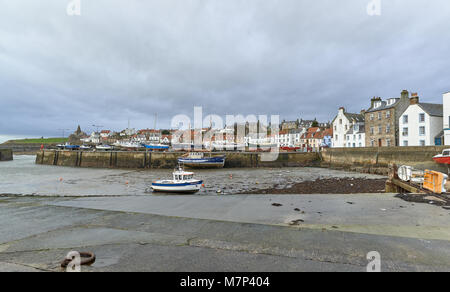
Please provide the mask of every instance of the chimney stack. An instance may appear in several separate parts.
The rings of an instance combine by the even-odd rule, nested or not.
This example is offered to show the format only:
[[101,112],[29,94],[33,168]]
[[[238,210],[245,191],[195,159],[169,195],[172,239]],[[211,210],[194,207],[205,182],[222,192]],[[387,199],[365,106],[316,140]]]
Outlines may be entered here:
[[407,90],[403,90],[401,93],[401,98],[403,99],[408,98],[409,100],[409,92]]
[[413,93],[411,94],[410,103],[411,105],[418,104],[419,104],[419,97],[417,93]]
[[374,103],[378,101],[382,101],[383,100],[379,97],[373,97],[371,100],[371,108],[375,107],[374,106]]

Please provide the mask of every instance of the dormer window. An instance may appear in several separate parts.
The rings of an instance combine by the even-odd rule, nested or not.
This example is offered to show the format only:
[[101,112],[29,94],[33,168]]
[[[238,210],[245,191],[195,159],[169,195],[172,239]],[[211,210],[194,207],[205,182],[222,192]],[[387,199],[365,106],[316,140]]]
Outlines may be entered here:
[[382,104],[382,102],[380,101],[378,101],[374,103],[374,108],[379,108]]

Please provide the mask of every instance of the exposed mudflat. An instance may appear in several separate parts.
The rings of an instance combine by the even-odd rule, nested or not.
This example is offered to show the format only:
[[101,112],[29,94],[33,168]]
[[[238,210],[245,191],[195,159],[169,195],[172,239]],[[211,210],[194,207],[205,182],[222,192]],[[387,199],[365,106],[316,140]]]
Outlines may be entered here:
[[348,177],[346,178],[340,178],[318,179],[311,181],[306,181],[298,183],[285,187],[280,188],[277,184],[275,187],[262,190],[257,190],[250,192],[246,192],[249,194],[344,194],[367,193],[383,193],[385,189],[385,185],[386,179],[372,179]]
[[[157,169],[139,170],[81,168],[35,165],[35,156],[15,156],[15,161],[3,162],[0,166],[0,194],[7,194],[42,196],[75,196],[79,197],[86,196],[144,196],[153,195],[150,189],[151,181],[172,178],[172,170],[161,170]],[[247,193],[269,193],[263,190],[275,189],[273,193],[284,193],[278,190],[299,189],[301,194],[310,192],[316,193],[315,189],[320,193],[336,193],[346,186],[350,193],[357,192],[364,192],[363,185],[372,186],[373,193],[383,191],[384,187],[373,186],[372,179],[383,181],[387,179],[382,176],[322,168],[298,167],[291,168],[258,168],[194,170],[196,178],[203,180],[205,187],[198,193],[202,195],[227,195]],[[317,187],[323,188],[306,188],[315,180],[326,182],[330,179],[338,179],[343,179],[342,184],[338,188],[332,180],[327,186],[320,182]],[[354,181],[346,185],[346,179],[354,178],[364,181],[360,188],[349,186],[359,180]],[[304,183],[304,187],[298,189],[296,185]]]
[[417,203],[421,203],[433,205],[440,206],[444,207],[444,209],[450,210],[450,194],[440,194],[442,195],[435,194],[431,195],[423,194],[411,194],[405,193],[407,194],[397,194],[395,197],[403,200],[408,202]]

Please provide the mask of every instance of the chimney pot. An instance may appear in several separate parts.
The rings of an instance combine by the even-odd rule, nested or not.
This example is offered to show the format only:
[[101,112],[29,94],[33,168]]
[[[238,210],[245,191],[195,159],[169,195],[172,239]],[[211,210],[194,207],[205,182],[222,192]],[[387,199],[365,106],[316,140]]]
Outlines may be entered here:
[[414,93],[410,99],[410,105],[419,104],[419,97],[416,93],[414,96]]

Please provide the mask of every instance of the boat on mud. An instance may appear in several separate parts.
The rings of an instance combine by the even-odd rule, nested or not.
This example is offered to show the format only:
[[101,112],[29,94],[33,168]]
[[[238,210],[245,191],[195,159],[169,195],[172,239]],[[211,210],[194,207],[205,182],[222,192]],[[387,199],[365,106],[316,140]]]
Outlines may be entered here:
[[214,156],[210,155],[209,157],[204,154],[206,153],[198,152],[192,152],[178,158],[178,163],[184,166],[191,168],[223,168],[225,164],[226,155]]
[[79,150],[80,148],[80,146],[78,145],[72,145],[68,143],[64,144],[58,144],[56,147],[61,150]]
[[143,144],[143,147],[146,149],[151,151],[156,150],[160,151],[169,150],[170,147],[168,145],[160,144]]
[[173,180],[159,180],[152,182],[151,188],[153,192],[176,193],[197,193],[201,189],[203,182],[202,180],[194,179],[194,173],[185,171],[180,165],[173,173]]
[[94,148],[97,150],[102,151],[109,151],[114,150],[114,147],[109,145],[98,145]]
[[434,161],[441,164],[445,164],[450,165],[450,149],[444,149],[442,153],[435,156],[433,158]]

